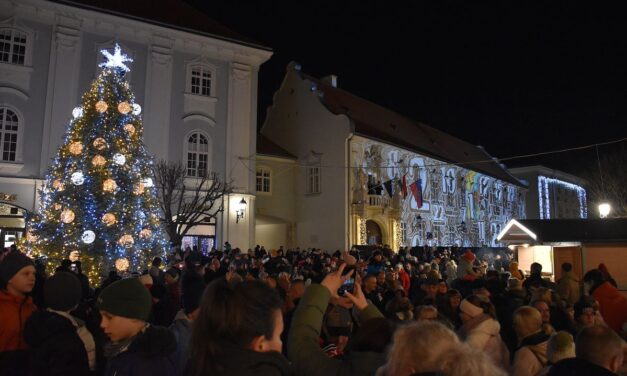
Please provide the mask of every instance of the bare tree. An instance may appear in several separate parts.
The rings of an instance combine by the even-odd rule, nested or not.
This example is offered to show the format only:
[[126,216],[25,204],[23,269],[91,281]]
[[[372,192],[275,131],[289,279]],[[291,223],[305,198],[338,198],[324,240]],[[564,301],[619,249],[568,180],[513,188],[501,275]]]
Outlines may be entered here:
[[209,220],[214,220],[224,209],[224,197],[232,193],[232,184],[221,180],[217,173],[211,172],[196,178],[187,177],[186,167],[181,163],[159,161],[154,169],[155,181],[158,191],[161,208],[165,217],[161,219],[170,238],[170,243],[174,246],[180,246],[183,238],[191,228],[198,225],[207,224]]
[[609,217],[627,217],[627,145],[624,144],[606,153],[599,155],[599,161],[596,160],[596,155],[594,165],[590,167],[585,177],[588,182],[587,188],[589,205],[591,214],[598,217],[597,205],[604,201],[610,203],[612,210]]

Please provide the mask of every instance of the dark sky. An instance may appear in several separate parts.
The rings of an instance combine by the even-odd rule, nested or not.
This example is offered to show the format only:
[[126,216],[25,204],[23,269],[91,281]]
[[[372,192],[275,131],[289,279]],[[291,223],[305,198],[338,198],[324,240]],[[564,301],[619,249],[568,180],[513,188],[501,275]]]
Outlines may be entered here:
[[[236,31],[272,48],[275,56],[261,67],[259,95],[259,123],[263,122],[265,112],[282,80],[288,62],[294,60],[302,64],[304,72],[319,77],[333,73],[338,75],[338,85],[345,90],[380,104],[409,117],[424,122],[474,144],[483,145],[492,156],[501,158],[618,139],[627,136],[627,24],[621,8],[593,2],[582,5],[572,1],[504,2],[449,1],[407,2],[394,6],[391,2],[377,2],[372,5],[343,2],[332,4],[304,2],[281,3],[266,1],[247,4],[240,2],[210,2],[194,0],[209,16]],[[550,167],[577,173],[587,168],[595,155],[593,149],[506,162],[509,167],[542,163]],[[602,155],[612,147],[600,147],[599,151]]]

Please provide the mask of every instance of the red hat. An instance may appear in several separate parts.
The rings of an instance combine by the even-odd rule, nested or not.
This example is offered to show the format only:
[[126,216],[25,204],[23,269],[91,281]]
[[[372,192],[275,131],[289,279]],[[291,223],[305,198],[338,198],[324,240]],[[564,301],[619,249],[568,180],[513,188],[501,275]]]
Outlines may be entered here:
[[466,260],[471,262],[472,261],[475,259],[475,256],[470,249],[467,249],[464,255],[463,256]]
[[609,271],[604,263],[600,263],[598,267],[598,268],[601,272],[605,274],[609,274]]

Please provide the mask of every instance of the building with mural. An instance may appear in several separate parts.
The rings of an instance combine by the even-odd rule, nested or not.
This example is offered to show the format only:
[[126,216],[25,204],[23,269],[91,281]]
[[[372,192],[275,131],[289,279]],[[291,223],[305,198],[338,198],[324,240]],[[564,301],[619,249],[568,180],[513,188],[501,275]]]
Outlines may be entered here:
[[[264,218],[256,227],[256,239],[263,238],[269,247],[286,246],[316,247],[332,250],[367,244],[387,244],[395,249],[401,246],[497,246],[496,237],[511,218],[525,218],[525,186],[483,149],[422,123],[414,121],[383,107],[338,88],[336,75],[318,79],[304,74],[298,64],[291,63],[261,129],[262,136],[270,142],[258,146],[256,162],[257,184],[257,218]],[[293,188],[291,195],[282,200],[274,195],[276,186]]]

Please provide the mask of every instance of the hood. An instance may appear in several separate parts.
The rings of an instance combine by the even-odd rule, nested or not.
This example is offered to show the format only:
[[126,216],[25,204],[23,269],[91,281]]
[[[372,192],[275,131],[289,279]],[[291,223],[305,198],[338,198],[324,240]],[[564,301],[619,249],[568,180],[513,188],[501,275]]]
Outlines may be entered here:
[[148,358],[163,356],[166,356],[175,352],[177,347],[176,339],[172,333],[166,328],[151,325],[140,335],[133,341],[128,350],[130,352],[136,352]]
[[36,347],[49,340],[57,340],[61,337],[68,335],[76,335],[76,328],[71,321],[64,317],[55,313],[47,311],[35,311],[29,318],[26,323],[23,336],[27,344],[32,347]]
[[481,315],[476,317],[463,324],[462,331],[467,334],[471,332],[479,332],[484,333],[490,336],[494,335],[499,334],[500,330],[500,326],[499,322],[495,320],[485,313]]

